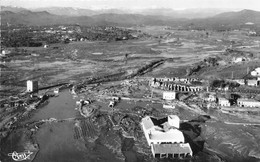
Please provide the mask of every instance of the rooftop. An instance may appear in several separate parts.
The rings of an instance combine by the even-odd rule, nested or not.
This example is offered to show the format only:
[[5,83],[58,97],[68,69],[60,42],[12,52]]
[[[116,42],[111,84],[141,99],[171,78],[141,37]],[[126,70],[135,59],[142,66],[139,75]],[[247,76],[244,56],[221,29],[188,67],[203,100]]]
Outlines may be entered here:
[[146,116],[146,117],[142,119],[143,124],[145,128],[145,129],[149,129],[155,126],[163,128],[163,125],[162,124],[168,121],[167,118],[164,118],[158,119],[148,116]]
[[170,129],[166,132],[162,129],[157,129],[158,131],[152,133],[150,137],[151,140],[166,141],[170,141],[178,139],[178,140],[183,141],[184,141],[184,137],[182,132],[180,130],[176,129]]
[[259,102],[259,101],[252,99],[242,98],[240,98],[236,101],[245,102]]

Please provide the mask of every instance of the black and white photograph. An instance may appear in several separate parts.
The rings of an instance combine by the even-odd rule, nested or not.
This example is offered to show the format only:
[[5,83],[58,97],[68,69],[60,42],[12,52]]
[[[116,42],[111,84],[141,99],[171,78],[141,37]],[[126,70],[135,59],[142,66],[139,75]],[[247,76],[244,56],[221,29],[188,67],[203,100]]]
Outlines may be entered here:
[[0,61],[0,162],[201,162],[260,162],[260,0],[255,0],[0,0],[0,38],[1,42]]

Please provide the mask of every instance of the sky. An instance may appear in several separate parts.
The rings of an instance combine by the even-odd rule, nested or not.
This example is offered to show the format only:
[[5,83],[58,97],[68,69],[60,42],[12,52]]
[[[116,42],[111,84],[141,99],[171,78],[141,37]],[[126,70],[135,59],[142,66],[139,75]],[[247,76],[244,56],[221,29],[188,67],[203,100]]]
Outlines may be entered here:
[[220,8],[229,9],[227,8],[236,9],[249,9],[256,10],[260,11],[260,0],[1,0],[1,5],[10,6],[14,6],[28,8],[52,7],[67,7],[86,8],[95,9],[110,8],[133,9],[154,8],[171,8],[176,9],[199,8]]

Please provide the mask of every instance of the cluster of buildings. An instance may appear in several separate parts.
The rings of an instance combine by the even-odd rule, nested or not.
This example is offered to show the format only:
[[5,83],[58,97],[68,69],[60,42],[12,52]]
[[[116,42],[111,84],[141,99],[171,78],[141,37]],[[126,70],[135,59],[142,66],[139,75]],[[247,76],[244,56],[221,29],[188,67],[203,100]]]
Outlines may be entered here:
[[208,98],[206,99],[209,103],[210,102],[218,103],[219,106],[228,107],[230,107],[234,102],[237,106],[242,107],[259,107],[260,109],[260,102],[256,100],[252,99],[242,98],[236,98],[238,99],[232,98],[233,102],[230,102],[232,101],[228,99],[223,97],[216,97],[216,95],[210,94]]
[[253,86],[255,87],[260,85],[260,67],[257,68],[250,73],[252,77],[253,78],[247,79],[236,79],[232,81],[234,81],[240,84],[240,85],[244,85]]
[[176,77],[172,78],[168,78],[164,77],[166,78],[155,78],[151,79],[154,81],[161,82],[178,82],[187,84],[191,84],[193,82],[199,82],[202,80],[195,78],[182,78]]
[[[159,88],[165,90],[163,93],[163,99],[167,101],[170,101],[176,99],[177,93],[180,92],[196,92],[209,91],[209,88],[201,86],[192,86],[188,85],[189,84],[196,81],[200,82],[200,80],[196,79],[190,79],[170,78],[153,78],[151,82],[150,81],[150,86],[154,88]],[[242,98],[233,98],[229,99],[222,97],[217,97],[215,93],[210,93],[208,97],[205,98],[203,97],[205,101],[209,102],[216,106],[218,105],[221,106],[225,107],[229,107],[233,105],[236,105],[240,107],[259,107],[260,109],[260,102],[256,100],[252,99]],[[252,73],[251,75],[259,77],[257,79],[257,80],[250,79],[246,80],[245,79],[241,79],[233,80],[242,85],[257,86],[258,86],[260,82],[260,68],[256,68]],[[179,82],[186,83],[187,85],[179,85],[172,82]],[[228,86],[227,86],[221,90],[227,91],[230,90]],[[163,105],[168,108],[169,107],[174,108],[174,106],[170,105]]]
[[144,117],[141,122],[141,126],[145,136],[148,144],[151,148],[152,153],[155,158],[188,158],[192,156],[193,154],[192,150],[189,143],[185,143],[185,139],[183,133],[179,130],[180,124],[180,120],[178,116],[174,115],[168,115],[170,116],[164,118],[158,119],[148,116]]
[[[41,101],[45,101],[48,96],[48,95],[39,96],[31,94],[29,99],[22,99],[18,97],[10,97],[9,100],[5,101],[1,103],[0,102],[0,107],[12,107],[27,106],[32,104],[32,103],[40,100]],[[28,80],[26,83],[27,87],[26,91],[30,93],[31,92],[37,92],[38,90],[38,81],[34,80]],[[39,102],[33,106],[37,107],[38,106],[36,105],[41,103]],[[53,91],[57,91],[56,89]]]
[[256,87],[260,85],[260,77],[256,78],[258,79],[238,79],[232,80],[241,85],[244,85]]
[[22,100],[18,99],[16,100],[15,100],[8,102],[2,103],[1,102],[0,107],[14,107],[25,106],[28,104]]
[[[260,108],[260,102],[256,100],[252,99],[243,98],[239,98],[238,100],[237,98],[236,104],[237,102],[237,106],[242,107],[256,107]],[[219,98],[218,101],[218,103],[220,106],[229,107],[231,106],[231,104],[230,100],[229,100],[225,98]]]
[[[166,81],[159,79],[154,79],[150,82],[150,86],[154,88],[159,88],[165,90],[172,91],[189,92],[197,92],[205,90],[203,86],[195,86],[179,84],[176,84],[175,81]],[[183,82],[187,84],[190,82],[188,81]]]

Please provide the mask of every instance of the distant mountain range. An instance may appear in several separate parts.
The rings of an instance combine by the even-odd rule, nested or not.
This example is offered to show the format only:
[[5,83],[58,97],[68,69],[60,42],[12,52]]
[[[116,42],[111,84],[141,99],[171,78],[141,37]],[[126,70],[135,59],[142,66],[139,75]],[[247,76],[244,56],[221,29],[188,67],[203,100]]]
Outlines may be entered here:
[[206,26],[210,27],[219,26],[236,26],[244,24],[248,22],[252,22],[253,24],[260,25],[260,12],[251,10],[245,10],[234,12],[221,12],[221,10],[215,9],[206,9],[202,10],[190,9],[185,10],[177,11],[170,9],[150,9],[136,10],[134,13],[133,10],[127,10],[109,9],[99,10],[81,9],[68,7],[68,8],[55,7],[30,10],[24,8],[20,8],[7,6],[1,6],[1,18],[2,24],[8,23],[13,24],[40,25],[68,24],[93,25],[117,25],[121,26],[138,25],[172,25],[195,26]]
[[134,14],[149,15],[153,15],[168,16],[174,18],[202,18],[209,17],[228,11],[227,9],[192,9],[178,10],[174,10],[169,8],[141,9],[135,9],[130,10],[130,9],[125,10],[115,9],[102,9],[96,10],[86,9],[67,7],[64,8],[60,7],[50,7],[46,8],[40,8],[32,10],[34,11],[46,11],[52,14],[60,15],[75,16],[90,16],[109,13],[116,14]]
[[[190,22],[192,22],[192,24],[199,26],[205,26],[209,27],[214,28],[228,27],[233,28],[245,26],[252,28],[260,27],[260,11],[246,10],[247,9],[236,12],[225,12],[209,18],[201,19],[194,19]],[[250,25],[245,25],[249,23]]]
[[7,6],[1,6],[1,11],[0,9],[1,13],[3,11],[10,11],[16,13],[26,10],[27,10],[27,9],[19,7]]
[[20,12],[16,13],[9,11],[1,11],[1,23],[4,24],[8,23],[11,24],[37,25],[47,25],[68,24],[91,25],[112,25],[110,26],[116,25],[120,26],[143,25],[163,25],[163,24],[167,25],[171,20],[166,18],[155,16],[148,16],[133,14],[103,14],[91,16],[92,17],[86,16],[68,16],[54,15],[49,13],[45,11],[38,12],[34,12],[25,10]]
[[68,16],[90,16],[109,13],[110,14],[132,14],[151,15],[155,15],[166,16],[174,18],[190,18],[188,19],[197,18],[204,18],[214,16],[221,13],[226,12],[231,10],[229,9],[217,9],[213,8],[201,9],[195,9],[197,8],[192,9],[176,10],[169,8],[158,8],[136,9],[95,9],[97,10],[91,9],[76,8],[70,7],[49,7],[41,8],[29,9],[17,7],[7,6],[2,6],[0,11],[10,11],[16,13],[20,12],[24,10],[29,10],[34,12],[38,12],[45,11],[49,12],[50,14]]

